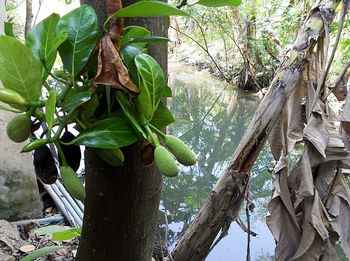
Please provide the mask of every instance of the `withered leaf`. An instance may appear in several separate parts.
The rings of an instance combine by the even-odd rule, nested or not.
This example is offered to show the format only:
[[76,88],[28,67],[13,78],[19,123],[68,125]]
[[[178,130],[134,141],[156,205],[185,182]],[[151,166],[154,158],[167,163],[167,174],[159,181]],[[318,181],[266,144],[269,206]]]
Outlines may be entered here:
[[118,89],[127,91],[130,95],[135,95],[140,92],[137,87],[131,80],[127,69],[124,65],[109,36],[104,36],[101,40],[99,44],[98,64],[98,68],[96,77],[94,81],[94,85],[106,85]]

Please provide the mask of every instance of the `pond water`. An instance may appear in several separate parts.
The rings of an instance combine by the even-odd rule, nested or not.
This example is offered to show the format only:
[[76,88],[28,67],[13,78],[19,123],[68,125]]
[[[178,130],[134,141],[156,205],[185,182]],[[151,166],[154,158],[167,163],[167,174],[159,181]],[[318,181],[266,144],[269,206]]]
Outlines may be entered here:
[[[176,118],[176,123],[170,125],[168,132],[179,137],[192,147],[198,157],[198,163],[192,167],[182,167],[180,175],[173,179],[164,178],[164,192],[162,198],[162,206],[166,208],[170,215],[168,219],[169,225],[168,244],[170,249],[173,249],[179,236],[189,225],[206,199],[218,179],[225,169],[228,161],[232,156],[260,102],[258,95],[248,94],[213,78],[206,72],[197,72],[187,66],[177,63],[169,63],[169,84],[173,91],[173,98],[169,100],[169,105]],[[268,202],[271,194],[271,178],[268,168],[271,164],[272,158],[267,148],[260,155],[251,172],[250,195],[255,208],[250,216],[251,230],[258,234],[256,237],[251,237],[251,260],[273,260],[275,243],[272,236],[265,223]],[[211,261],[246,260],[247,235],[236,223],[232,223],[229,233],[212,251],[206,260]],[[241,213],[241,219],[245,225],[247,220],[244,209]]]

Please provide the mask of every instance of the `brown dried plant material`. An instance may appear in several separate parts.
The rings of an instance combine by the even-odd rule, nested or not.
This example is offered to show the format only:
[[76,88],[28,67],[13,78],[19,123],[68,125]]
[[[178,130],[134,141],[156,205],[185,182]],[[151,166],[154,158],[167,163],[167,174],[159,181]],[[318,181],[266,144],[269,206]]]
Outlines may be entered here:
[[94,85],[106,85],[118,89],[127,91],[131,95],[135,95],[140,92],[137,87],[131,80],[127,69],[124,65],[122,61],[109,36],[104,36],[101,40],[98,47],[98,68],[96,77],[94,81]]
[[[110,23],[110,27],[108,35],[113,43],[116,50],[119,52],[120,48],[120,41],[124,26],[124,22],[123,18],[114,18],[116,19],[112,19]],[[122,9],[122,4],[121,0],[106,0],[106,5],[107,15],[110,16],[112,15],[121,9]]]

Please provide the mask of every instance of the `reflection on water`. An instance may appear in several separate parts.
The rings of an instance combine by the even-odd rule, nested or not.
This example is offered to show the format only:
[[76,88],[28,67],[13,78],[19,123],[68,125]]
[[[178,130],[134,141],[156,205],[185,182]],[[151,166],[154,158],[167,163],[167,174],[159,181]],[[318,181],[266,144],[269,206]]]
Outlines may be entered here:
[[[191,146],[198,156],[198,162],[195,166],[182,168],[181,174],[173,179],[164,179],[164,193],[162,201],[170,214],[169,221],[168,245],[172,250],[178,237],[190,224],[226,166],[242,137],[252,117],[260,102],[259,97],[242,92],[229,85],[214,79],[207,73],[194,71],[190,68],[181,64],[174,63],[169,65],[169,84],[173,90],[173,97],[168,104],[177,121],[169,127],[168,132],[180,137]],[[251,254],[252,260],[273,260],[274,244],[273,238],[265,224],[265,218],[267,214],[267,206],[271,192],[270,174],[267,170],[272,158],[266,149],[261,154],[253,168],[251,175],[250,194],[255,207],[254,211],[251,216],[251,229],[259,235],[251,238]],[[233,223],[228,235],[217,245],[208,257],[207,261],[245,260],[247,236],[237,224]],[[241,220],[246,224],[246,219],[242,210]]]

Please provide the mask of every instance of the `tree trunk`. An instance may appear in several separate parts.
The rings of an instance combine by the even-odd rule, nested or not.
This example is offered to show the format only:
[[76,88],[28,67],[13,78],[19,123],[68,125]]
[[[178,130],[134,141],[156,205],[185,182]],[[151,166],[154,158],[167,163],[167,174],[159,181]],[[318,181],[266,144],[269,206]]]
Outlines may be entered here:
[[238,146],[226,171],[220,178],[217,184],[201,209],[197,217],[180,240],[172,254],[174,261],[202,261],[209,253],[215,239],[220,230],[222,230],[222,237],[227,233],[231,222],[238,216],[240,207],[246,192],[246,186],[249,172],[265,143],[271,130],[275,124],[290,94],[292,93],[300,79],[309,54],[311,53],[316,42],[324,30],[323,23],[323,18],[328,24],[334,19],[335,9],[341,0],[326,0],[312,9],[302,28],[294,45],[290,51],[290,57],[286,59],[277,73],[262,103],[255,114],[251,122],[245,135]]
[[[81,261],[111,260],[136,261],[151,261],[152,251],[154,243],[161,189],[161,176],[154,165],[145,166],[140,159],[140,142],[123,149],[125,160],[124,167],[111,167],[97,157],[92,149],[86,149],[85,155],[86,185],[87,197],[85,203],[85,209],[82,235],[76,260]],[[155,35],[166,36],[168,25],[167,18],[140,18],[125,20],[125,25],[138,25],[147,27]],[[167,76],[167,45],[157,43],[150,48],[150,52],[158,61]],[[82,4],[89,4],[94,7],[98,15],[100,24],[106,19],[105,1],[81,0]],[[135,0],[123,1],[124,7],[135,2]]]

